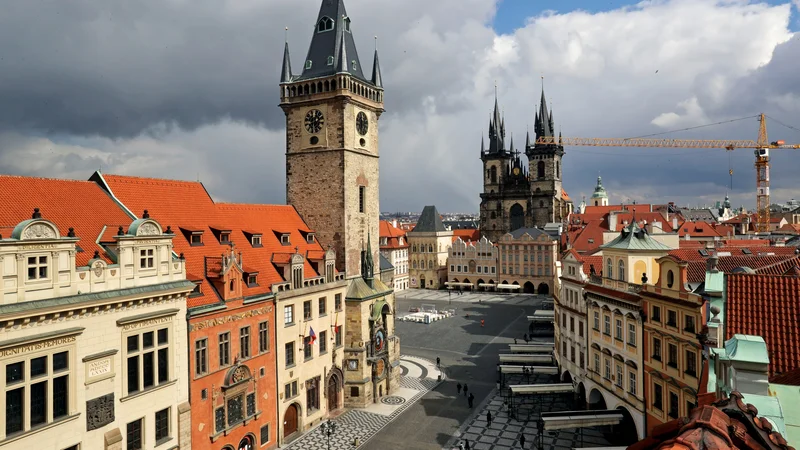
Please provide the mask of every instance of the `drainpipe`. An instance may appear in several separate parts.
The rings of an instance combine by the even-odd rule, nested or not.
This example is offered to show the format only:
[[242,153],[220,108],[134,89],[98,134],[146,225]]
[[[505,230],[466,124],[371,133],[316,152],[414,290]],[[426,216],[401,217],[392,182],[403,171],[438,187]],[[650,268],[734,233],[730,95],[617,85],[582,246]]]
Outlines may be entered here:
[[272,328],[273,334],[273,341],[277,347],[274,352],[275,358],[276,391],[274,397],[275,397],[276,411],[276,430],[278,445],[278,447],[282,447],[284,443],[283,440],[283,424],[280,418],[280,398],[281,386],[278,385],[279,365],[278,349],[277,330],[276,322],[277,314],[277,304],[278,300],[277,295],[273,295],[273,324]]

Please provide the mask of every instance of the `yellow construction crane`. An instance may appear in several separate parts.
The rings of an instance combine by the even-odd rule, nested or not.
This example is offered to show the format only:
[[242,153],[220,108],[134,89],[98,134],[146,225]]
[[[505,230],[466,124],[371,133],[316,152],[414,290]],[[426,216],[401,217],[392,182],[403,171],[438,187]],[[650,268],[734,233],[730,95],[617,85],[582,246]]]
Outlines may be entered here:
[[548,145],[575,146],[624,147],[655,147],[678,148],[719,148],[731,151],[737,148],[754,148],[757,183],[757,232],[764,232],[769,231],[770,218],[769,181],[769,149],[800,149],[800,144],[786,144],[781,140],[769,143],[767,134],[765,114],[760,114],[759,118],[760,124],[757,141],[749,140],[709,140],[687,139],[633,138],[585,138],[563,137],[541,137],[536,140],[536,144]]

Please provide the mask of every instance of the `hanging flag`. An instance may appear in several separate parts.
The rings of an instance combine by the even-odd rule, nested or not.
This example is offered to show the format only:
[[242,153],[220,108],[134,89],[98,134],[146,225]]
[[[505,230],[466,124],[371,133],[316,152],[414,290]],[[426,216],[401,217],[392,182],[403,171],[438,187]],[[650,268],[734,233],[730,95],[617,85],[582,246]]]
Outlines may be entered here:
[[310,327],[310,344],[313,345],[317,337],[315,331],[314,333],[313,327]]

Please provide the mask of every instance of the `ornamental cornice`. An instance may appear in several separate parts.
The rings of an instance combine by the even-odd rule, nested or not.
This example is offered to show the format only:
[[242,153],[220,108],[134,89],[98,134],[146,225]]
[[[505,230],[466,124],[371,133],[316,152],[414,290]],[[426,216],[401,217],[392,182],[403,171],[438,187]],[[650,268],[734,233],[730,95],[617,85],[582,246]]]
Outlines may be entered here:
[[272,312],[273,308],[270,304],[270,306],[266,306],[257,309],[253,309],[237,314],[233,314],[221,317],[207,319],[193,323],[189,325],[189,331],[197,331],[217,326],[223,325],[227,323],[233,322],[256,316],[265,315]]

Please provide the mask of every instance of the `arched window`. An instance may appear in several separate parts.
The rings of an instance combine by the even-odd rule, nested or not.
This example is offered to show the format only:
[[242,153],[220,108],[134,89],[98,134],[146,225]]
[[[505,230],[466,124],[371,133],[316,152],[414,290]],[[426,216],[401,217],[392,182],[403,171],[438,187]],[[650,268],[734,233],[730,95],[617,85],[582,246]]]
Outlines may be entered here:
[[537,177],[540,178],[544,178],[545,176],[545,165],[544,161],[539,161],[537,164]]
[[497,170],[496,166],[492,166],[490,169],[490,179],[492,184],[495,184],[497,181]]
[[608,258],[606,263],[607,267],[606,268],[606,272],[605,277],[608,278],[612,278],[612,274],[613,264],[611,258]]
[[496,218],[496,214],[493,210],[490,214],[491,219],[495,219]]
[[625,281],[625,267],[624,260],[620,259],[618,265],[618,280],[621,281]]
[[416,269],[417,267],[417,261],[415,261],[417,260],[413,261],[413,268]]
[[674,274],[672,270],[669,270],[667,273],[667,287],[671,289],[674,283]]
[[433,252],[433,247],[430,243],[428,247],[428,252],[431,253]]
[[522,206],[516,203],[510,208],[510,231],[513,231],[523,227],[524,225],[524,210]]
[[434,268],[433,261],[434,260],[429,260],[428,268],[431,269],[433,269]]
[[317,27],[318,32],[322,32],[332,30],[334,27],[334,23],[332,19],[327,17],[323,17],[318,23],[318,29]]

